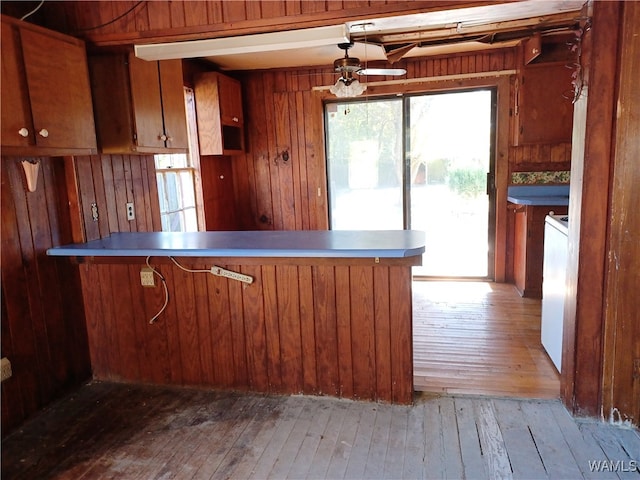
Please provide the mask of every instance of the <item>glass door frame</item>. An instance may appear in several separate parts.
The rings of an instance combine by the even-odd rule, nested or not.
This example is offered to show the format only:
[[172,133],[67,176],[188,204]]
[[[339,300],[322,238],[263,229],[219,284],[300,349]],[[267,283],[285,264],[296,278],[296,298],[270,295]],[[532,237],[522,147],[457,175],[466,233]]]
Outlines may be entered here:
[[496,171],[497,117],[498,85],[489,85],[487,86],[468,86],[457,88],[449,88],[407,93],[402,95],[403,101],[403,146],[404,166],[403,171],[404,177],[404,229],[411,229],[411,203],[410,142],[411,131],[409,127],[410,121],[410,98],[434,95],[462,93],[481,91],[487,91],[491,92],[490,109],[491,120],[490,124],[489,155],[489,169],[486,186],[488,199],[487,243],[487,275],[483,277],[454,277],[418,276],[424,278],[447,278],[489,280],[493,281],[495,277],[496,214],[497,201],[496,188]]
[[[487,261],[487,277],[466,277],[487,280],[495,280],[496,274],[496,243],[497,201],[496,162],[497,154],[498,106],[499,84],[484,84],[482,85],[471,85],[456,87],[439,88],[430,90],[375,96],[373,100],[402,100],[402,129],[403,133],[402,144],[402,184],[403,206],[403,229],[411,229],[411,187],[410,158],[408,154],[408,150],[410,136],[409,121],[410,98],[419,96],[471,92],[476,91],[491,91],[491,114],[489,171],[487,175],[488,215],[487,238],[488,242]],[[370,101],[368,97],[349,99],[326,99],[323,103],[325,147],[325,162],[329,163],[326,155],[329,143],[328,115],[327,104],[365,102]],[[327,164],[327,194],[329,228],[331,228],[331,201],[330,188],[331,182],[329,169]]]

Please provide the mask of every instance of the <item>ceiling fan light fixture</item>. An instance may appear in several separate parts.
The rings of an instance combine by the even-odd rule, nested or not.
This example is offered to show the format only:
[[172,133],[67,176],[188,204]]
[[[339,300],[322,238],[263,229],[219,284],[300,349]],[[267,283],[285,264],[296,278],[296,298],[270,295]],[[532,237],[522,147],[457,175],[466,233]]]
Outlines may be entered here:
[[360,96],[366,89],[366,85],[361,84],[357,79],[347,79],[340,77],[336,82],[330,89],[331,93],[340,98]]

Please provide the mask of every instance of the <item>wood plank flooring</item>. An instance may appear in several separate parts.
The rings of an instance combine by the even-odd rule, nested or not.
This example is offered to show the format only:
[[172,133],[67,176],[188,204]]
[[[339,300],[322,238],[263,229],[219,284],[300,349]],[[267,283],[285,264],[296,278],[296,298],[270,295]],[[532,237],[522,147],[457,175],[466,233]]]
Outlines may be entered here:
[[488,282],[415,280],[413,284],[413,329],[414,383],[416,391],[475,394],[528,398],[558,398],[560,391],[559,375],[540,343],[541,300],[520,297],[513,285]]
[[418,395],[413,407],[353,401],[324,397],[272,396],[92,382],[47,408],[2,441],[2,479],[239,479],[406,478],[472,478],[476,479],[511,478],[606,478],[640,479],[640,436],[636,430],[599,422],[574,420],[558,400],[528,400],[481,397]]

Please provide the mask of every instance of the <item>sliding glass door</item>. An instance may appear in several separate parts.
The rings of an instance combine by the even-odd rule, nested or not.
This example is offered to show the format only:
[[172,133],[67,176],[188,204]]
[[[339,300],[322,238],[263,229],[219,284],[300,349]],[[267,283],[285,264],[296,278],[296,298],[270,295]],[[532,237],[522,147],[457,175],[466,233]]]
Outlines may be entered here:
[[444,93],[409,97],[407,106],[409,122],[407,155],[410,166],[410,228],[424,231],[426,235],[426,249],[423,259],[423,265],[414,269],[415,275],[451,277],[493,277],[490,242],[489,215],[490,202],[493,197],[487,187],[487,181],[492,171],[492,93],[489,89],[466,92]]
[[423,258],[423,266],[414,268],[414,275],[445,277],[493,277],[491,216],[494,211],[491,179],[493,170],[493,126],[495,122],[495,93],[490,89],[460,92],[414,95],[403,97],[343,101],[326,104],[327,158],[331,228],[338,230],[375,230],[411,228],[426,233],[426,251]]

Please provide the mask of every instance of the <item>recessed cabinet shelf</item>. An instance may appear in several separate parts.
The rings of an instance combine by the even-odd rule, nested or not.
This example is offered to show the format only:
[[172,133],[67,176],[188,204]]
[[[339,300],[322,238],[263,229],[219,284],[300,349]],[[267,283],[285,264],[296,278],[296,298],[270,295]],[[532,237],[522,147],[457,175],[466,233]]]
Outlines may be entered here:
[[129,153],[182,153],[187,151],[188,145],[181,60],[145,61],[137,58],[132,53],[126,54],[110,54],[90,56],[89,62],[96,117],[96,127],[101,151],[106,154]]
[[1,46],[2,78],[1,98],[2,124],[1,142],[4,154],[29,155],[40,155],[91,154],[97,152],[95,131],[85,45],[80,40],[2,15]]
[[244,152],[244,122],[243,118],[241,88],[240,82],[217,72],[206,72],[195,76],[195,96],[200,148],[201,155],[232,155]]

